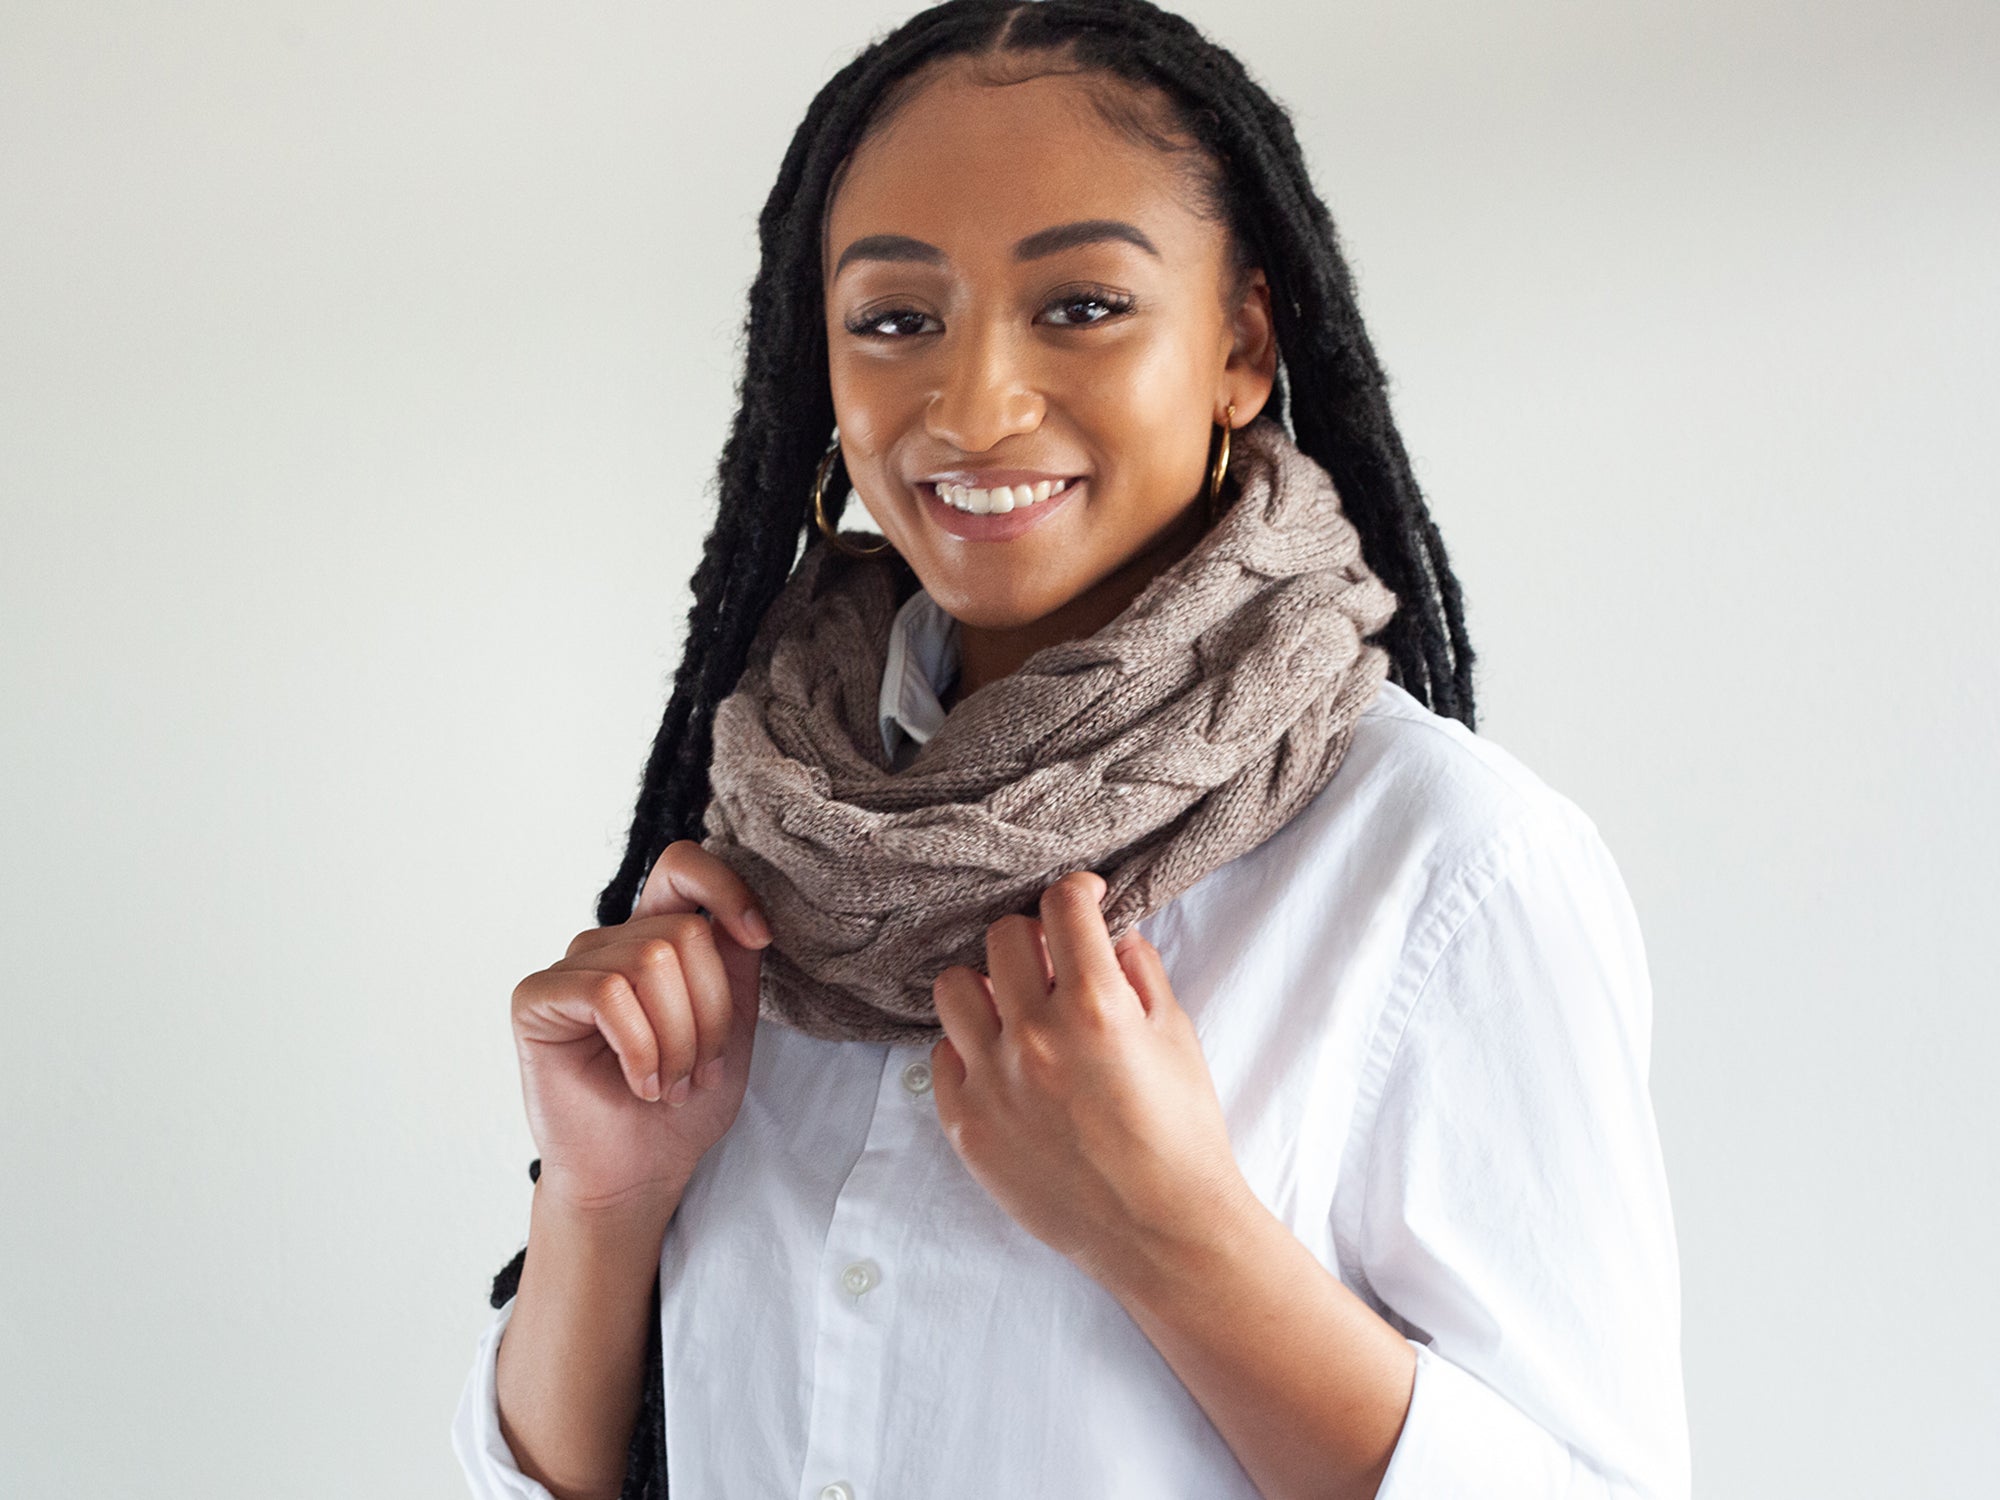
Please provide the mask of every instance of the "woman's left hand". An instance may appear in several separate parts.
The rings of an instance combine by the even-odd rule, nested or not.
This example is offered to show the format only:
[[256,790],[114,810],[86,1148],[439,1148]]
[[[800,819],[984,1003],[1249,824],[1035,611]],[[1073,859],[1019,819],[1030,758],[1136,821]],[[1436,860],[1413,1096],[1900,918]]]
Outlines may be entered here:
[[932,1049],[934,1088],[942,1128],[970,1172],[1015,1221],[1108,1287],[1141,1275],[1180,1246],[1212,1235],[1251,1193],[1231,1150],[1222,1108],[1193,1024],[1172,993],[1158,952],[1135,928],[1113,945],[1099,906],[1107,884],[1093,872],[1062,876],[1042,894],[1039,920],[1018,914],[1001,918],[987,929],[988,976],[964,965],[947,969],[934,981],[934,1000],[946,1034]]

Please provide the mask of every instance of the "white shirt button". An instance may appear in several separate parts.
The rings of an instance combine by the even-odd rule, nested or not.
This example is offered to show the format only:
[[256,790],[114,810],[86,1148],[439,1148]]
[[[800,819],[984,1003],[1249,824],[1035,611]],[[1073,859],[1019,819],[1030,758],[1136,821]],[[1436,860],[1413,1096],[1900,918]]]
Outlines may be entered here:
[[857,1296],[864,1294],[878,1284],[881,1278],[879,1268],[871,1259],[850,1264],[842,1274],[842,1283],[846,1290]]
[[853,1500],[853,1489],[846,1483],[837,1481],[824,1486],[819,1493],[819,1500]]
[[910,1094],[921,1097],[932,1089],[932,1070],[929,1062],[918,1060],[907,1064],[901,1075],[903,1085]]

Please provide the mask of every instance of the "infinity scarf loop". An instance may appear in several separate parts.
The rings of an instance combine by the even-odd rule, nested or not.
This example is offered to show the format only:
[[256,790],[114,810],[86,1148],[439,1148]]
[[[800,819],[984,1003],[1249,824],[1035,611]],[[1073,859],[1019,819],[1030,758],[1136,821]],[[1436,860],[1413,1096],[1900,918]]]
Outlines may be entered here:
[[1042,891],[1066,872],[1087,867],[1107,880],[1103,909],[1112,939],[1277,831],[1327,786],[1389,668],[1385,651],[1367,640],[1391,619],[1396,599],[1368,568],[1328,475],[1268,416],[1234,434],[1235,500],[1188,553],[1157,575],[1122,613],[1093,635],[1038,650],[1017,671],[966,696],[900,772],[885,762],[877,713],[902,564],[897,558],[855,559],[816,539],[763,619],[737,687],[716,709],[705,847],[741,876],[763,904],[776,936],[762,958],[761,1016],[821,1038],[932,1043],[943,1033],[931,998],[934,977],[956,963],[984,969],[986,928],[1006,913],[1036,913]]

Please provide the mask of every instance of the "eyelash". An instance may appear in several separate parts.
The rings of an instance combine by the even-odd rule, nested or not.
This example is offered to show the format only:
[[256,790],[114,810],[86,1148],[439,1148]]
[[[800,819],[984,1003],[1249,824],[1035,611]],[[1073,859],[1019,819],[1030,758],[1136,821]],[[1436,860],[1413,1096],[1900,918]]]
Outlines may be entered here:
[[1134,305],[1134,298],[1127,294],[1115,293],[1105,290],[1079,292],[1062,295],[1050,302],[1049,307],[1067,307],[1086,303],[1098,305],[1106,309],[1104,316],[1088,320],[1080,324],[1062,324],[1057,326],[1073,327],[1088,326],[1108,321],[1131,311]]
[[[1052,326],[1067,328],[1091,327],[1129,313],[1136,304],[1131,295],[1103,290],[1068,292],[1051,300],[1043,309],[1069,308],[1084,304],[1093,304],[1106,310],[1101,316],[1074,323],[1058,323]],[[914,318],[922,319],[930,316],[915,309],[891,306],[866,313],[846,323],[847,332],[858,336],[885,339],[908,337],[909,333],[891,334],[878,331],[881,324],[895,319]]]

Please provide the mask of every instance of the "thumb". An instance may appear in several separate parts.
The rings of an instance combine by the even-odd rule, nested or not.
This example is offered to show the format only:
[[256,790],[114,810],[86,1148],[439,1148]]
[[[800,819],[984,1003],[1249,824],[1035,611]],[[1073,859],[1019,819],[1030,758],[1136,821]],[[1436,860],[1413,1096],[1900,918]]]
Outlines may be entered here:
[[741,1050],[746,1056],[754,1036],[760,1012],[761,976],[765,949],[744,947],[719,923],[712,928],[717,949],[730,985],[732,1004],[732,1018],[728,1048],[731,1053]]
[[1114,951],[1127,980],[1136,992],[1149,1016],[1162,1007],[1179,1008],[1166,974],[1163,961],[1154,945],[1135,927],[1129,930],[1115,942]]

